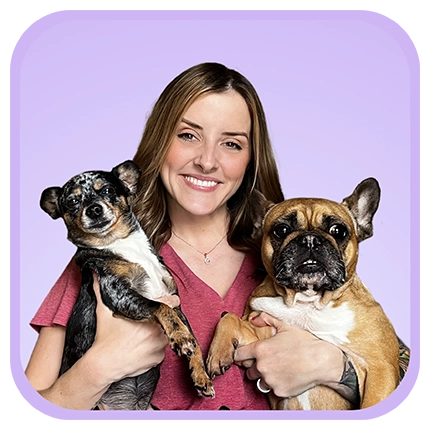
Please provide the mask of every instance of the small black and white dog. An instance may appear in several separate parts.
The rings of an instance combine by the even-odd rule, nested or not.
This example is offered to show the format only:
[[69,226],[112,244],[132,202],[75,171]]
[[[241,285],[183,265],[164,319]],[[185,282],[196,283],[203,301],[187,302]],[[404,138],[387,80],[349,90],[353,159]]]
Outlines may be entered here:
[[[171,275],[153,248],[132,211],[128,198],[136,193],[141,171],[133,161],[126,161],[110,171],[89,171],[73,177],[62,187],[51,187],[44,190],[40,202],[41,208],[54,219],[63,218],[68,230],[68,239],[78,247],[75,258],[82,272],[82,285],[67,328],[60,375],[67,371],[92,345],[96,330],[96,298],[93,288],[93,271],[98,276],[102,301],[112,310],[113,314],[134,320],[143,321],[153,319],[160,323],[170,341],[170,346],[176,353],[187,357],[193,382],[200,395],[214,397],[212,382],[206,372],[201,350],[180,307],[172,309],[165,304],[152,299],[177,294],[177,287]],[[112,384],[96,406],[100,409],[142,410],[148,408],[159,377],[159,365],[138,377],[127,378]]]

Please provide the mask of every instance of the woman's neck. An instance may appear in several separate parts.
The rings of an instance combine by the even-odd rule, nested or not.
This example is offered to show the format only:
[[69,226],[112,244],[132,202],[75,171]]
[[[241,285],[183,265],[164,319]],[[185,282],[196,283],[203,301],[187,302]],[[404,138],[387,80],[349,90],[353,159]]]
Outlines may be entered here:
[[192,215],[187,212],[174,211],[169,213],[172,229],[176,234],[184,238],[192,240],[194,238],[201,243],[203,234],[207,239],[223,237],[227,233],[229,225],[229,214],[226,208],[223,210],[222,208],[215,213],[203,216]]

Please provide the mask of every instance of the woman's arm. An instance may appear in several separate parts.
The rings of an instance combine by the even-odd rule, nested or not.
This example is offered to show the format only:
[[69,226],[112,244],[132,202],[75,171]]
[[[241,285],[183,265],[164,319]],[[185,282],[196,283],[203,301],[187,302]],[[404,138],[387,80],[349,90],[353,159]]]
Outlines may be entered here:
[[[296,396],[317,385],[325,385],[335,390],[353,404],[356,409],[360,407],[360,394],[357,374],[350,357],[333,344],[323,341],[306,331],[287,325],[267,314],[263,313],[252,322],[257,326],[271,325],[276,331],[276,336],[266,340],[246,345],[237,349],[235,361],[247,367],[247,376],[254,380],[261,378],[260,386],[264,389],[271,388],[275,394],[281,397],[287,397]],[[400,376],[400,381],[408,368],[410,351],[399,338]],[[304,358],[312,356],[311,360]]]
[[98,300],[97,311],[97,330],[95,340],[90,349],[64,374],[58,378],[65,338],[65,328],[60,326],[42,328],[25,373],[33,387],[45,398],[55,404],[70,409],[92,409],[111,383],[128,376],[135,376],[145,372],[162,361],[164,357],[164,350],[168,342],[160,325],[152,322],[137,322],[114,317],[109,309],[101,303],[98,282],[95,282],[95,290]]
[[91,355],[88,351],[70,370],[58,378],[65,336],[65,328],[60,326],[54,327],[42,327],[25,373],[33,387],[47,400],[59,406],[71,409],[91,409],[102,395],[108,388],[109,384],[99,381],[97,376],[91,369],[95,366],[91,364]]
[[[268,339],[239,347],[236,352],[235,360],[248,368],[247,375],[251,380],[262,379],[260,385],[264,388],[271,388],[276,396],[283,397],[289,397],[296,396],[317,385],[328,385],[335,389],[342,377],[344,370],[344,354],[339,348],[327,342],[322,341],[309,332],[300,329],[283,323],[267,314],[263,313],[252,322],[258,326],[269,325],[276,329],[276,335]],[[312,359],[304,359],[304,357],[312,357]]]
[[400,338],[398,338],[399,342],[399,354],[400,376],[400,383],[403,378],[408,368],[410,360],[410,351],[409,347],[406,346]]

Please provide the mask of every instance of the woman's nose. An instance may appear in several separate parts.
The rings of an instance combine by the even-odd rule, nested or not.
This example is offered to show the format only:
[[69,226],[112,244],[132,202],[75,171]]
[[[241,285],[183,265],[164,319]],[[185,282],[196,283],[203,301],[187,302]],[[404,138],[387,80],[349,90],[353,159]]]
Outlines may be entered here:
[[201,168],[204,173],[208,173],[214,170],[218,167],[217,155],[216,150],[216,145],[208,143],[204,143],[200,148],[200,152],[197,156],[195,160],[195,164],[197,164]]

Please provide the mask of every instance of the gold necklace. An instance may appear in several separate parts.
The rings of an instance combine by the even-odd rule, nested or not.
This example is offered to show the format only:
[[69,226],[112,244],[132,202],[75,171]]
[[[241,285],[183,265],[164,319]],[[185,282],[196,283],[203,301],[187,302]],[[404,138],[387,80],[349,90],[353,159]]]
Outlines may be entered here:
[[179,236],[172,230],[171,231],[173,234],[175,236],[180,240],[204,256],[204,262],[207,266],[211,261],[208,256],[223,240],[227,235],[227,233],[222,237],[220,241],[216,243],[216,244],[210,251],[206,252],[202,252],[195,247],[184,239]]

